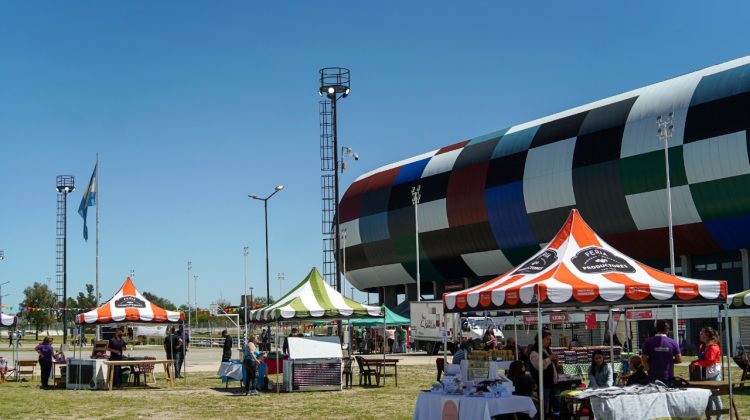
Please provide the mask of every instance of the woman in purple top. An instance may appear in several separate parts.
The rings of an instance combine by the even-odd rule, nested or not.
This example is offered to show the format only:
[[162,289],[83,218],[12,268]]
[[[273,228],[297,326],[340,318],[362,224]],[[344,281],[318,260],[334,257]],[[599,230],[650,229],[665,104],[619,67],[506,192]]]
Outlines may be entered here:
[[642,355],[648,363],[648,375],[651,382],[658,380],[663,382],[667,382],[674,377],[674,364],[682,362],[680,349],[678,344],[673,340],[667,336],[669,329],[669,322],[660,319],[656,324],[657,335],[647,339],[643,346]]
[[37,345],[35,349],[39,355],[38,359],[41,369],[41,389],[50,389],[48,382],[51,372],[53,362],[53,358],[57,356],[52,344],[53,338],[46,335],[41,344]]

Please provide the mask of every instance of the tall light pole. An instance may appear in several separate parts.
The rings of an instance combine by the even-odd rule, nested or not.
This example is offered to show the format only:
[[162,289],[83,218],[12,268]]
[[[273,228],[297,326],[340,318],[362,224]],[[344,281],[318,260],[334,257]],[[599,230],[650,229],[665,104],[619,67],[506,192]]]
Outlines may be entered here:
[[420,189],[421,191],[421,185],[417,185],[411,188],[412,199],[412,203],[414,207],[415,223],[415,247],[416,263],[417,301],[421,301],[421,289],[420,266],[419,241],[418,207],[421,196]]
[[[341,230],[340,237],[342,254],[343,265],[342,263],[343,271],[343,277],[342,284],[346,282],[346,249],[347,229],[345,228]],[[342,290],[344,290],[344,296],[345,294],[345,287],[342,287]]]
[[248,316],[247,293],[247,259],[249,247],[244,245],[243,249],[244,265],[244,287],[242,295],[243,301],[244,313],[245,335],[246,340],[248,336]]
[[263,201],[264,205],[265,223],[265,241],[266,263],[266,290],[267,294],[266,296],[267,300],[266,303],[270,305],[270,285],[269,262],[268,233],[268,200],[285,187],[282,185],[277,185],[274,190],[268,197],[262,198],[256,195],[248,195],[249,198],[261,201]]
[[67,287],[67,195],[75,190],[74,176],[68,175],[58,175],[56,179],[56,191],[58,192],[57,203],[57,224],[56,228],[57,238],[57,256],[58,280],[57,285],[58,291],[58,295],[61,299],[61,305],[63,309],[63,347],[67,348]]
[[338,240],[340,233],[339,185],[339,173],[338,166],[339,162],[338,149],[337,122],[337,100],[345,98],[350,94],[350,69],[339,67],[329,67],[320,69],[320,82],[319,93],[322,97],[325,94],[331,105],[331,112],[332,118],[330,123],[332,130],[332,136],[325,135],[326,140],[332,140],[334,171],[334,195],[333,199],[334,209],[333,221],[334,229],[332,237],[335,241],[334,268],[335,288],[340,293],[344,290],[341,283],[339,267],[340,249],[340,245]]
[[194,306],[196,309],[196,322],[195,326],[197,331],[198,321],[198,313],[197,294],[197,287],[198,275],[193,275],[194,281],[194,301],[195,305]]
[[[669,112],[666,117],[660,115],[656,117],[657,128],[657,138],[664,143],[667,200],[668,230],[669,242],[670,270],[671,274],[675,276],[675,261],[674,250],[673,227],[672,212],[671,193],[670,170],[669,162],[668,141],[672,137],[674,124],[673,123],[674,117],[673,112]],[[675,341],[679,341],[679,331],[677,305],[673,305],[673,334]]]
[[282,283],[285,279],[285,274],[282,272],[277,274],[277,278],[279,282],[279,300],[282,296]]
[[188,260],[187,265],[187,288],[188,316],[188,327],[192,326],[191,325],[191,312],[192,304],[191,306],[190,287],[190,279],[192,266],[192,262]]
[[10,281],[6,281],[2,283],[0,283],[0,313],[2,313],[2,298],[8,295],[3,295],[2,292],[2,286],[7,284],[11,282]]

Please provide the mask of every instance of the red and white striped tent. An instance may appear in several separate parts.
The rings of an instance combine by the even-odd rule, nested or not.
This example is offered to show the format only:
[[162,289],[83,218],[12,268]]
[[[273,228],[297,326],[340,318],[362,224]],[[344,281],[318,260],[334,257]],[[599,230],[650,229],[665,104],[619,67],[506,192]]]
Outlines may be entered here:
[[111,299],[98,308],[76,316],[75,320],[76,324],[103,324],[121,322],[156,323],[178,323],[184,320],[184,312],[166,310],[152,303],[138,291],[129,276],[123,285]]
[[508,310],[541,306],[545,308],[591,306],[653,306],[667,304],[691,304],[726,303],[727,295],[726,282],[691,279],[672,275],[649,267],[621,253],[604,242],[585,222],[577,210],[573,209],[563,227],[545,248],[516,268],[483,284],[465,290],[443,294],[445,311],[452,312]]

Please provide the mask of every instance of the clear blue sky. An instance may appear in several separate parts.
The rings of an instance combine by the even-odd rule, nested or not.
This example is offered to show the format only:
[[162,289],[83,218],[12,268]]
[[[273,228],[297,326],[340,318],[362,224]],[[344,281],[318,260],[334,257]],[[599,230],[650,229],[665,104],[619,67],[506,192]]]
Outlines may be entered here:
[[198,277],[198,304],[204,307],[220,297],[238,304],[243,282],[242,246],[249,245],[248,274],[255,293],[265,294],[263,204],[246,198],[248,194],[269,194],[278,183],[287,187],[270,201],[271,295],[279,296],[278,272],[286,273],[285,291],[322,262],[318,102],[318,69],[329,65],[351,68],[353,93],[339,107],[339,144],[350,146],[362,156],[342,177],[342,192],[356,176],[379,166],[479,135],[748,54],[750,4],[746,2],[551,2],[509,4],[492,1],[337,2],[71,1],[0,2],[0,178],[3,186],[0,200],[0,247],[7,255],[0,268],[4,305],[19,305],[24,287],[55,278],[55,177],[59,174],[75,174],[78,189],[69,197],[69,295],[75,295],[96,278],[93,207],[90,214],[90,240],[84,243],[77,208],[99,152],[101,161],[101,293],[108,300],[133,268],[137,287],[183,304],[187,300],[187,260]]

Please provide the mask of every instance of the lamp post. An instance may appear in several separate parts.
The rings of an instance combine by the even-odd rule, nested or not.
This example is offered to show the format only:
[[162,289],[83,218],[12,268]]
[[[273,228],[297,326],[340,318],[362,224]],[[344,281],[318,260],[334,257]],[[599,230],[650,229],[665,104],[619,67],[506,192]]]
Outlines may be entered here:
[[256,195],[248,195],[249,198],[261,201],[263,201],[264,206],[265,222],[265,241],[266,263],[266,290],[267,294],[266,296],[267,300],[266,303],[270,305],[270,285],[269,262],[268,233],[268,200],[285,187],[282,185],[277,185],[274,190],[268,197],[262,198]]
[[244,313],[245,335],[246,340],[248,336],[248,316],[247,293],[247,266],[248,246],[243,246],[244,268],[244,286],[242,295],[243,301]]
[[2,283],[0,283],[0,313],[2,313],[2,308],[3,310],[2,303],[2,298],[8,295],[3,295],[2,292],[2,286],[7,284],[11,282],[10,281],[6,281]]
[[193,277],[194,281],[194,305],[196,309],[196,322],[195,326],[197,331],[198,321],[198,313],[197,294],[197,285],[198,275],[194,275]]
[[[664,142],[665,164],[667,200],[668,231],[669,241],[670,269],[671,274],[675,276],[675,261],[674,250],[673,227],[672,213],[671,192],[670,171],[668,149],[668,140],[672,137],[674,124],[673,125],[674,117],[673,112],[669,112],[665,117],[659,114],[656,118],[657,128],[657,136],[659,140]],[[673,334],[675,341],[679,341],[679,330],[677,305],[673,305]]]
[[188,327],[192,326],[191,325],[191,307],[190,286],[190,280],[192,265],[191,261],[187,261],[187,288],[188,316]]
[[[346,280],[346,249],[347,229],[345,228],[341,230],[340,237],[341,242],[342,258],[343,276],[342,285]],[[344,290],[345,295],[345,287],[341,289]]]
[[417,185],[411,189],[412,199],[412,203],[414,207],[415,221],[415,245],[416,263],[417,301],[421,301],[421,288],[420,267],[419,244],[419,235],[418,212],[418,207],[421,196],[420,189],[421,191],[421,185]]
[[62,282],[62,293],[58,293],[62,299],[61,305],[63,309],[63,348],[67,348],[67,338],[68,334],[67,327],[67,230],[67,195],[75,190],[74,176],[68,175],[58,175],[56,179],[56,190],[58,193],[58,201],[57,239],[58,283],[58,291]]

